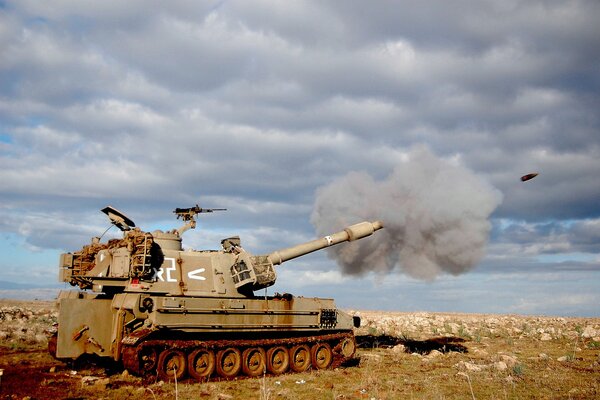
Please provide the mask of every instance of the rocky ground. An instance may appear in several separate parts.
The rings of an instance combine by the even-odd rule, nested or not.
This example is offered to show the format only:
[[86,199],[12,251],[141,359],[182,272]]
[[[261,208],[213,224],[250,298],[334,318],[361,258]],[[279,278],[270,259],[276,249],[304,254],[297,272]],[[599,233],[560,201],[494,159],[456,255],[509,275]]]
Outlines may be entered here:
[[[516,367],[521,361],[517,354],[506,354],[502,351],[495,354],[488,352],[487,348],[494,347],[492,342],[500,340],[512,345],[516,341],[535,343],[541,350],[545,348],[557,350],[550,344],[568,343],[558,355],[554,353],[550,355],[542,351],[538,354],[528,358],[548,361],[552,359],[558,362],[571,362],[578,359],[579,354],[585,349],[595,351],[597,356],[588,367],[600,373],[600,318],[574,318],[507,315],[415,313],[371,312],[356,312],[362,318],[362,324],[356,335],[367,334],[386,335],[425,341],[433,337],[449,337],[458,338],[469,344],[467,348],[468,352],[481,357],[476,363],[462,360],[454,366],[458,369],[477,372],[487,369],[505,370]],[[441,354],[434,350],[423,355],[418,353],[426,361]],[[407,350],[405,344],[399,344],[392,349],[403,352]]]
[[371,312],[359,311],[363,323],[356,333],[365,348],[358,350],[361,357],[360,366],[331,371],[313,371],[301,374],[236,381],[207,383],[185,382],[181,383],[145,382],[117,368],[89,363],[69,365],[55,361],[46,353],[47,337],[57,320],[57,312],[52,302],[23,302],[0,300],[0,399],[91,398],[175,398],[179,399],[194,398],[223,399],[244,398],[277,399],[307,398],[360,399],[433,398],[447,399],[454,398],[554,398],[577,399],[600,398],[600,318],[574,318],[501,315]]
[[14,349],[23,348],[28,346],[43,345],[47,343],[47,337],[54,325],[57,321],[58,313],[53,302],[22,302],[6,300],[1,300],[0,305],[0,343],[4,346]]

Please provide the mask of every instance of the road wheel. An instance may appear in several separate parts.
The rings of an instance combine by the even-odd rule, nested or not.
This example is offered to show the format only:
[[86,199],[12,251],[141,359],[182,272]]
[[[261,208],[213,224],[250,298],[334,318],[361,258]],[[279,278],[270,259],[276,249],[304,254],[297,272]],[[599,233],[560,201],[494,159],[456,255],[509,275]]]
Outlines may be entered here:
[[156,368],[158,360],[157,350],[153,347],[147,346],[140,349],[139,354],[140,367],[142,372],[142,374],[153,371]]
[[158,359],[157,370],[158,375],[162,380],[167,381],[175,379],[179,381],[185,376],[186,370],[186,359],[185,354],[179,350],[168,349],[161,352]]
[[311,356],[309,347],[303,344],[295,346],[290,349],[290,368],[295,372],[304,372],[310,367],[311,363]]
[[268,371],[275,375],[278,375],[286,372],[289,366],[289,356],[288,352],[286,348],[282,346],[279,346],[270,348],[267,352],[267,367]]
[[264,374],[266,367],[266,358],[264,349],[260,348],[249,348],[245,350],[242,355],[243,364],[242,367],[244,374],[251,377],[255,377]]
[[216,358],[216,370],[218,375],[224,378],[229,379],[234,377],[239,374],[242,366],[241,357],[241,352],[236,348],[231,347],[226,349],[218,350]]
[[313,345],[311,349],[311,359],[313,367],[317,369],[324,369],[328,368],[331,364],[333,358],[331,348],[328,343],[318,343]]
[[203,380],[209,378],[214,372],[216,363],[215,358],[214,352],[208,349],[195,349],[188,357],[188,367],[189,375],[193,378],[199,380]]
[[356,348],[356,344],[354,338],[346,338],[341,341],[341,342],[339,346],[339,350],[341,355],[345,358],[350,358],[355,354]]

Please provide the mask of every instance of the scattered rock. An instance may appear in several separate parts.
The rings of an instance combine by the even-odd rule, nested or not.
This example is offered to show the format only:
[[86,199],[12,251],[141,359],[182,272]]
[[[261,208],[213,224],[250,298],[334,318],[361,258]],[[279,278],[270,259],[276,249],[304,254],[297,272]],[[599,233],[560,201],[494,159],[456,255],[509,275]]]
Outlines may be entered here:
[[406,347],[400,343],[392,348],[392,352],[397,353],[402,353],[406,352]]
[[84,385],[91,385],[96,381],[100,379],[99,377],[91,376],[85,376],[81,378],[82,387]]
[[506,355],[500,355],[500,360],[504,362],[507,366],[511,368],[515,366],[517,363],[517,357]]
[[433,361],[442,355],[444,354],[436,350],[434,350],[422,358],[422,361],[425,362],[431,362]]
[[483,369],[482,366],[470,363],[465,363],[465,367],[468,371],[477,372],[481,371]]
[[430,352],[425,358],[430,359],[436,358],[443,355],[443,353],[437,350],[434,350]]
[[557,361],[562,362],[566,362],[568,359],[568,357],[566,356],[562,356],[558,358],[557,357]]
[[362,357],[369,359],[372,359],[376,361],[381,361],[382,358],[381,355],[376,354],[364,353],[366,354],[361,354],[361,358]]
[[450,328],[450,332],[453,334],[457,334],[459,332],[460,326],[456,323],[449,323],[448,326]]
[[475,355],[482,356],[484,357],[489,355],[490,354],[486,351],[481,349],[476,348],[478,349],[473,350],[473,352]]
[[57,312],[45,309],[34,311],[28,307],[12,306],[2,306],[0,309],[0,325],[2,329],[0,332],[0,341],[7,345],[18,344],[40,344],[47,341],[47,333],[57,321]]
[[395,313],[391,315],[381,312],[369,312],[361,311],[362,325],[358,331],[357,335],[369,334],[386,335],[398,338],[409,338],[421,341],[444,335],[451,335],[464,334],[472,337],[471,345],[474,339],[479,345],[487,338],[509,335],[510,339],[525,338],[534,338],[538,340],[547,341],[561,339],[576,339],[582,337],[600,341],[600,324],[588,321],[551,317],[499,316],[480,316],[464,314],[458,315],[434,314],[422,312],[414,313]]
[[110,382],[110,379],[108,378],[102,378],[98,380],[93,384],[94,389],[102,391],[106,390]]
[[508,369],[508,368],[507,364],[503,361],[499,361],[495,363],[494,364],[494,368],[498,370],[499,371],[504,371]]
[[471,372],[479,372],[483,370],[484,366],[475,364],[470,362],[461,361],[458,363],[454,365],[459,369],[464,369]]

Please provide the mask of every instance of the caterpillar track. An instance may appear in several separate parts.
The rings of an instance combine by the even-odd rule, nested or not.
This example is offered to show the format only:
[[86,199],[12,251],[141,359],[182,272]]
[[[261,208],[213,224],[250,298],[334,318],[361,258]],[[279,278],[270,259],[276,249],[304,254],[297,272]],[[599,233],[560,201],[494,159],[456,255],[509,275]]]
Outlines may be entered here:
[[137,375],[144,376],[157,376],[164,381],[181,380],[188,378],[200,381],[219,379],[233,379],[239,376],[248,377],[256,377],[265,374],[278,375],[288,372],[304,372],[310,369],[321,369],[336,368],[352,359],[355,354],[356,344],[353,333],[340,333],[296,338],[251,340],[178,340],[158,339],[144,340],[138,343],[134,337],[125,338],[124,342],[133,344],[123,344],[122,359],[125,368]]

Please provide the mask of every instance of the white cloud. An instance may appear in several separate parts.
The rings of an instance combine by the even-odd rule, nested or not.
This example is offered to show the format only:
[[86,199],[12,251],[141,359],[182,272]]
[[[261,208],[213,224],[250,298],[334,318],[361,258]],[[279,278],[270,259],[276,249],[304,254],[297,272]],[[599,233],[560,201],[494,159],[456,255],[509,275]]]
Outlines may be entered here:
[[[491,217],[509,222],[494,229],[487,260],[546,262],[549,255],[598,255],[600,144],[599,92],[600,28],[596,21],[600,8],[596,2],[449,2],[432,0],[419,3],[389,2],[374,4],[350,1],[341,7],[327,3],[229,2],[83,2],[64,0],[50,3],[26,0],[5,2],[0,17],[0,198],[3,233],[20,234],[23,241],[34,248],[67,247],[83,242],[105,222],[96,210],[111,202],[146,226],[164,224],[172,208],[208,201],[230,209],[225,215],[206,220],[206,238],[200,230],[189,237],[194,245],[209,245],[224,232],[243,233],[249,246],[266,251],[314,237],[308,221],[316,189],[352,171],[363,171],[381,180],[406,159],[411,146],[425,143],[439,157],[467,167],[502,191],[504,201]],[[305,278],[331,280],[322,258],[315,265],[301,264],[315,275]],[[521,184],[519,177],[528,172],[541,172],[534,180]]]

